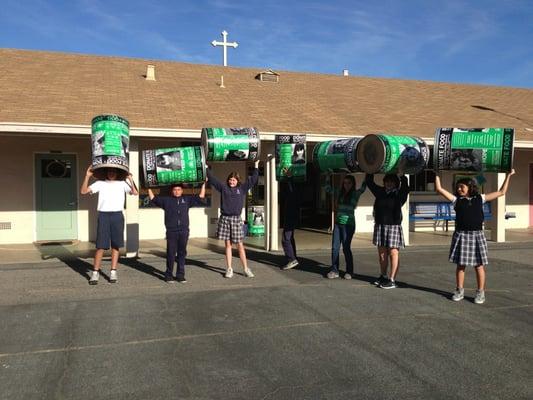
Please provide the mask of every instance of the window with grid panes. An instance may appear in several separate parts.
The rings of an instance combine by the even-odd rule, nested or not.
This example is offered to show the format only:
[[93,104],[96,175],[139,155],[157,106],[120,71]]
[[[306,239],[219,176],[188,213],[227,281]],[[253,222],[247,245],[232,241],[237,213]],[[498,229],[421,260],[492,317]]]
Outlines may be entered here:
[[423,192],[435,192],[435,173],[433,169],[433,146],[430,146],[430,156],[428,164],[426,168],[415,175],[411,175],[409,182],[410,191]]

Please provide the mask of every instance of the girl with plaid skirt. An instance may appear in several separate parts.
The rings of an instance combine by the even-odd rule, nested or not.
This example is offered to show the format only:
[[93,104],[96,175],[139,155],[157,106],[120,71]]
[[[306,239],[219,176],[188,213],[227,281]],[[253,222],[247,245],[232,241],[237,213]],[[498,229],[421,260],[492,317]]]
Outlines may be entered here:
[[253,187],[258,182],[258,169],[259,161],[255,161],[254,170],[244,183],[241,183],[240,175],[236,172],[230,173],[225,184],[218,180],[212,173],[210,168],[207,169],[207,176],[210,183],[221,195],[221,214],[218,221],[217,232],[217,237],[221,240],[225,240],[225,249],[226,271],[224,276],[227,278],[233,278],[232,259],[232,244],[236,244],[238,249],[240,259],[244,269],[244,273],[246,277],[254,277],[252,271],[248,268],[245,250],[243,242],[244,236],[241,216],[245,198],[249,189]]
[[[374,225],[373,242],[377,247],[380,266],[380,276],[375,280],[374,284],[383,289],[392,289],[398,287],[395,282],[399,267],[399,248],[405,247],[403,233],[401,224],[402,220],[402,213],[401,209],[407,200],[409,190],[407,178],[403,174],[403,167],[399,171],[401,178],[394,174],[388,174],[383,177],[383,186],[377,185],[374,181],[374,176],[370,174],[366,175],[366,184],[375,197],[373,211],[375,223]],[[391,267],[389,279],[387,273],[389,261]]]
[[488,262],[487,242],[483,230],[484,215],[483,210],[483,203],[493,200],[507,193],[510,177],[515,173],[514,168],[506,177],[501,187],[498,191],[486,194],[480,194],[475,180],[470,178],[459,179],[455,185],[455,195],[442,188],[439,175],[435,179],[435,187],[437,192],[450,201],[454,207],[456,214],[455,231],[451,243],[449,261],[456,264],[456,289],[452,296],[452,301],[461,301],[464,297],[464,285],[465,267],[470,266],[475,267],[478,288],[474,300],[475,304],[483,304],[485,300],[485,272],[484,267]]

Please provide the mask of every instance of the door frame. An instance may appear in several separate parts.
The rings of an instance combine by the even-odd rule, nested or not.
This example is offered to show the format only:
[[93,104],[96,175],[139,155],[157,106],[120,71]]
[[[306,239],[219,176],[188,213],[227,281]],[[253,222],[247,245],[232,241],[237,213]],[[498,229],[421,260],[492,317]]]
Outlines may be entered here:
[[[42,151],[33,151],[32,158],[32,176],[33,178],[32,183],[33,221],[33,242],[37,242],[37,200],[36,185],[37,181],[36,170],[36,161],[38,155],[59,155],[57,156],[65,155],[74,156],[75,160],[74,164],[76,168],[75,178],[75,187],[79,188],[79,157],[77,152],[57,151],[44,150]],[[76,240],[79,240],[79,208],[80,194],[79,190],[75,190],[76,196],[76,217],[78,222],[76,232]]]
[[529,163],[528,174],[528,203],[529,221],[528,226],[529,228],[533,228],[533,163]]

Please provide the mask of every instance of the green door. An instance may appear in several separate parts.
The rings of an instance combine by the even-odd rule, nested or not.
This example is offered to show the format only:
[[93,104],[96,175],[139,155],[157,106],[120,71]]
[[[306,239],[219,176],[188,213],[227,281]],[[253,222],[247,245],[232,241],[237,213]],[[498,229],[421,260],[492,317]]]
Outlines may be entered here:
[[78,236],[77,231],[77,189],[76,156],[59,154],[37,154],[35,160],[35,182],[36,210],[37,216],[36,237],[37,241],[77,240]]

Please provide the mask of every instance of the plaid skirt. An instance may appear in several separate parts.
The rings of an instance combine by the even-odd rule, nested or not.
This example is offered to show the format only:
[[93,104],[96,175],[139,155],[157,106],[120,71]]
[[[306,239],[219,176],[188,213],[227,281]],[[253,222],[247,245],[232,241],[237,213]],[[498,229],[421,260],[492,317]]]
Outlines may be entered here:
[[401,225],[387,225],[375,224],[374,227],[373,240],[373,244],[380,247],[395,248],[405,247],[404,241],[403,232]]
[[458,265],[465,266],[475,266],[488,264],[488,252],[486,239],[483,230],[477,231],[456,231],[453,236],[450,250],[449,261]]
[[243,228],[243,224],[240,216],[229,216],[221,215],[218,221],[217,230],[217,237],[221,240],[231,240],[232,243],[239,243],[243,241],[244,237]]

